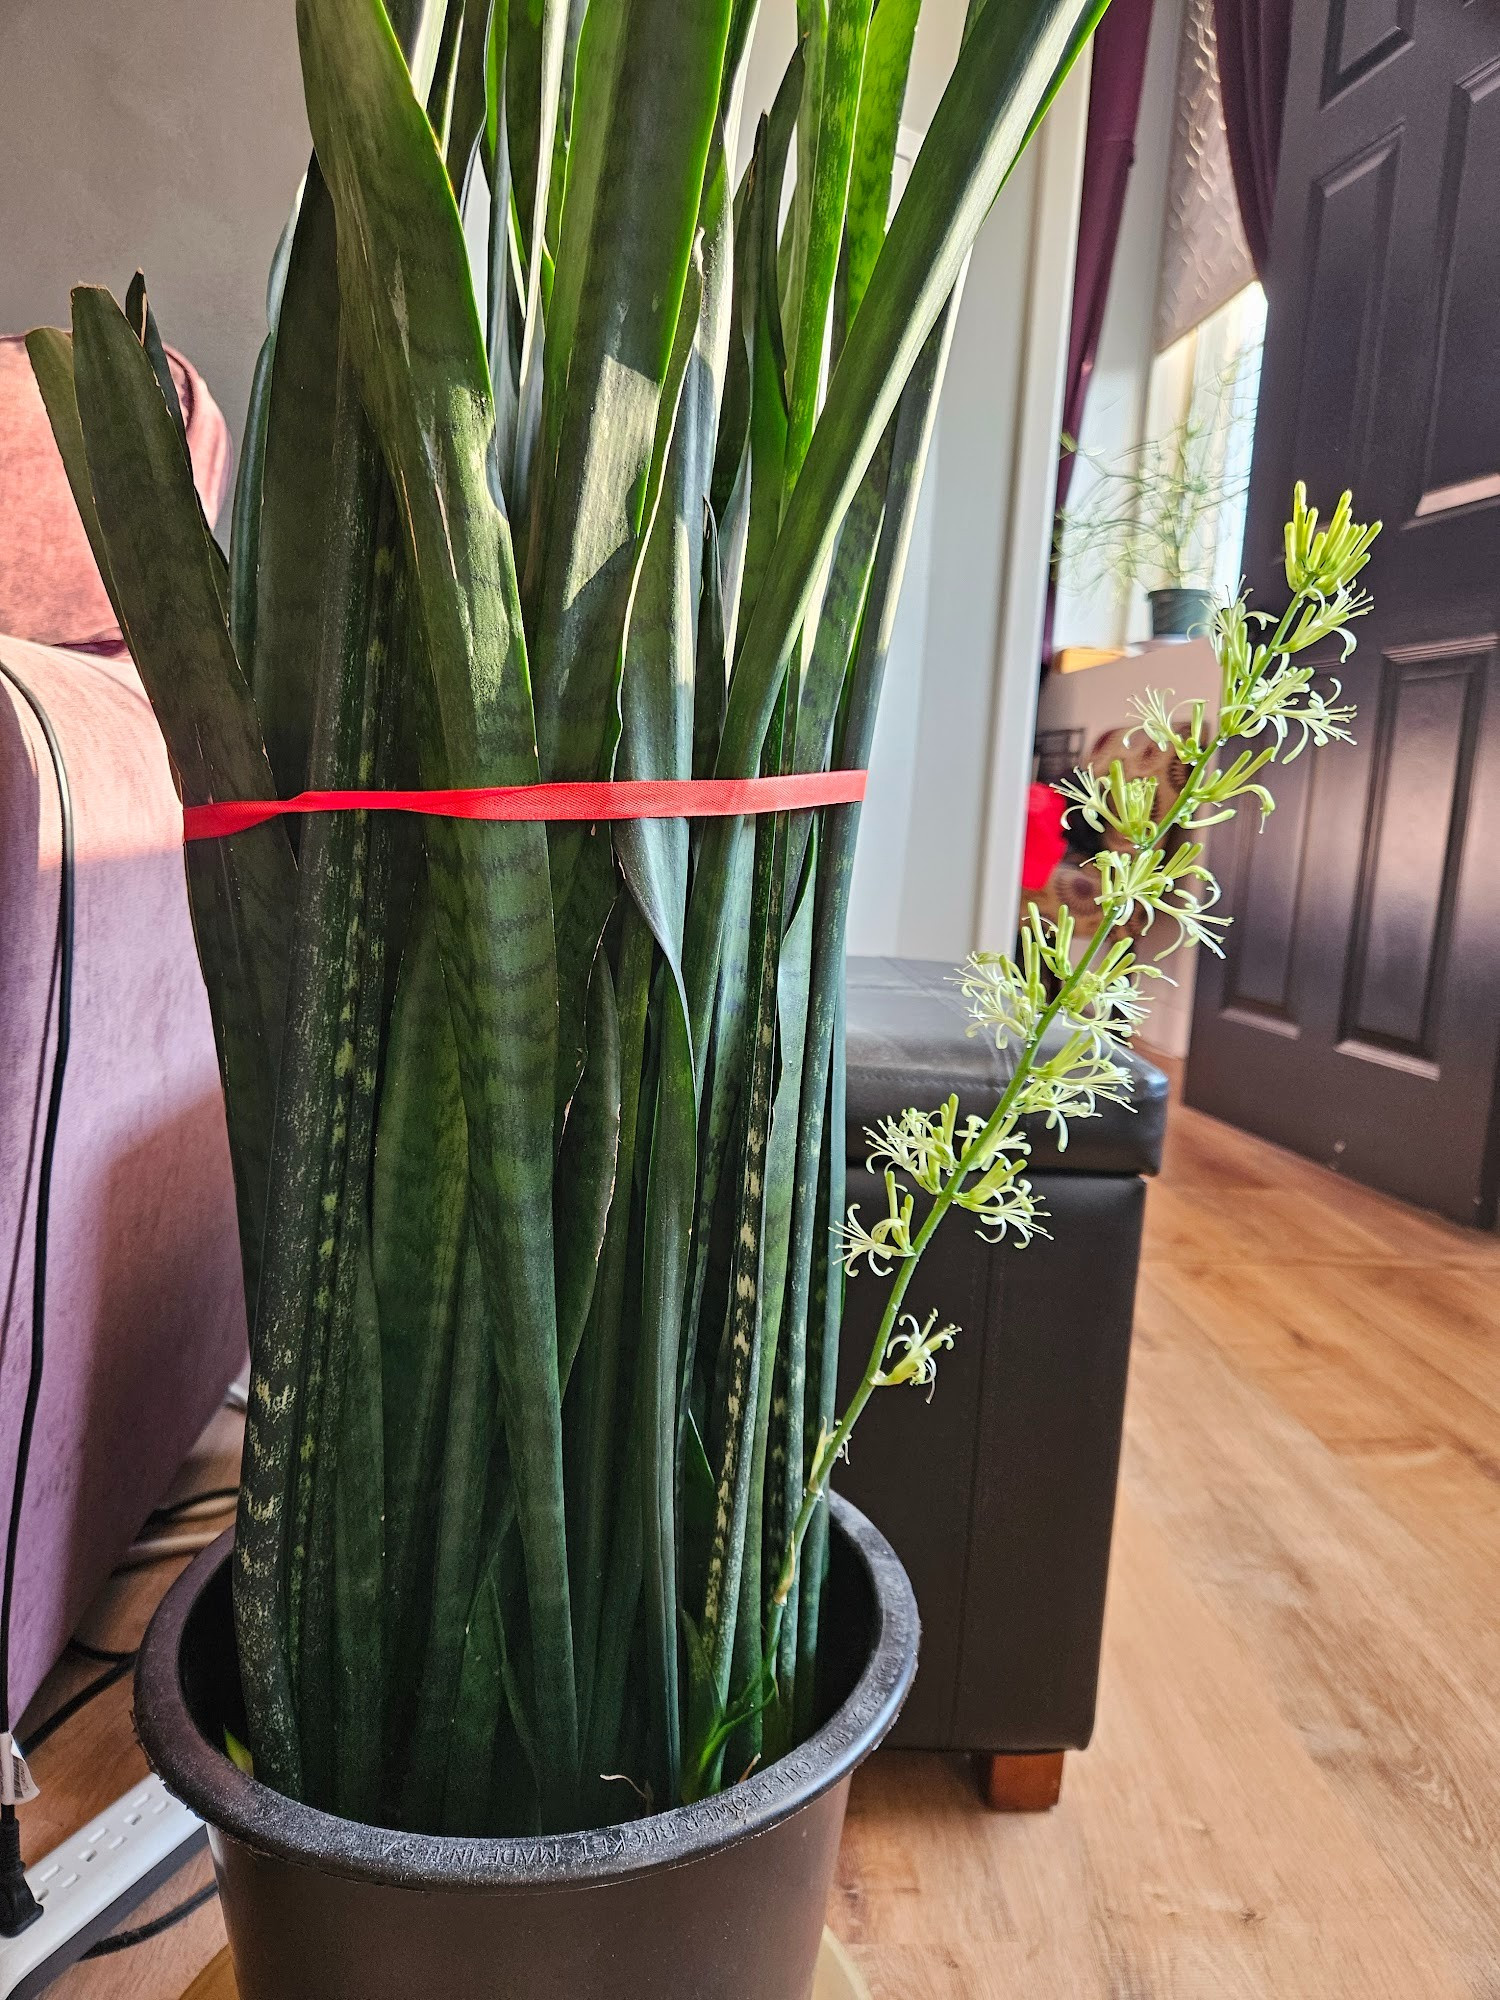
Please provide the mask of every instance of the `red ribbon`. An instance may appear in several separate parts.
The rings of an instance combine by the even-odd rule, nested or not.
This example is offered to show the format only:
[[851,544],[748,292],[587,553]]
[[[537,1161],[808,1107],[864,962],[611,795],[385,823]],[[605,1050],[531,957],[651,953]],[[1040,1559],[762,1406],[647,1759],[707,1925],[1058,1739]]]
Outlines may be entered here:
[[584,781],[452,790],[307,791],[291,799],[220,802],[183,808],[185,841],[228,837],[284,815],[352,809],[400,811],[459,819],[512,822],[607,821],[670,818],[737,817],[861,802],[865,795],[867,771],[833,771],[738,779]]

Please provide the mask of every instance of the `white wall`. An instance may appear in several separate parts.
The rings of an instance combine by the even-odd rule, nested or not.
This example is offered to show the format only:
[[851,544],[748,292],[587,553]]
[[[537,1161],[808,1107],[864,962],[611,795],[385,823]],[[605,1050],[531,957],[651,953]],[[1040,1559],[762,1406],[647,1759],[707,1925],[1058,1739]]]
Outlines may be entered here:
[[0,332],[68,322],[70,284],[100,281],[121,297],[137,265],[143,267],[164,337],[196,362],[238,436],[263,328],[266,271],[310,150],[301,97],[293,0],[5,0],[0,7],[0,180],[6,210],[0,270]]
[[852,897],[850,950],[958,960],[978,945],[1003,946],[1013,935],[1031,755],[1087,94],[1087,66],[1082,64],[1062,93],[1036,146],[1020,164],[979,236],[964,295],[929,467],[922,520],[890,663]]
[[[1137,128],[1136,158],[1129,182],[1107,306],[1081,431],[1083,448],[1106,460],[1138,444],[1146,433],[1148,392],[1154,351],[1156,304],[1172,145],[1176,83],[1184,7],[1183,0],[1156,0]],[[1119,646],[1149,629],[1142,596],[1107,581],[1090,587],[1090,580],[1066,569],[1060,587],[1054,630],[1055,645]],[[1075,470],[1068,504],[1078,505],[1097,476],[1081,461]]]

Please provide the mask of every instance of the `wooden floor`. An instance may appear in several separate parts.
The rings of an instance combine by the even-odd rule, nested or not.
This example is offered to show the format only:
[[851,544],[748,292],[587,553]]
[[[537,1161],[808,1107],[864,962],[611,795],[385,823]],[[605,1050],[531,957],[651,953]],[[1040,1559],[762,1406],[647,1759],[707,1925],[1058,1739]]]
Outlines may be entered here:
[[[858,1778],[831,1919],[880,2000],[1500,2000],[1500,1242],[1433,1222],[1177,1106],[1164,1177],[1151,1193],[1098,1732],[1092,1749],[1070,1759],[1061,1807],[1032,1820],[988,1816],[958,1760],[882,1755]],[[36,1759],[59,1833],[121,1788],[134,1757],[123,1698],[92,1710]],[[59,2000],[176,2000],[223,1940],[216,1908],[164,1938],[65,1977]]]

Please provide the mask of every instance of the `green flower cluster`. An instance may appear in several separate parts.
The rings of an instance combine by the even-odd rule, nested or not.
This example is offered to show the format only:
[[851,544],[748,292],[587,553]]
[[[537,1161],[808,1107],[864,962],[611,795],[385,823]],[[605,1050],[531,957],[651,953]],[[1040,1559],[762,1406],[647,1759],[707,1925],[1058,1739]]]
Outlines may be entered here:
[[[1162,811],[1155,777],[1128,777],[1118,760],[1104,773],[1083,769],[1058,787],[1080,819],[1107,840],[1097,856],[1099,923],[1085,942],[1066,907],[1053,922],[1029,906],[1015,954],[976,952],[957,975],[974,1025],[1015,1056],[1009,1082],[990,1116],[960,1118],[956,1095],[931,1114],[911,1109],[868,1132],[871,1168],[884,1167],[888,1210],[868,1227],[853,1208],[842,1227],[844,1265],[890,1279],[890,1292],[866,1372],[839,1424],[819,1442],[803,1512],[814,1505],[872,1392],[898,1382],[931,1387],[939,1351],[951,1345],[957,1329],[906,1312],[903,1302],[922,1255],[950,1207],[971,1211],[986,1238],[1024,1243],[1041,1231],[1042,1213],[1027,1172],[1030,1125],[1040,1119],[1065,1146],[1069,1121],[1094,1115],[1103,1102],[1129,1104],[1131,1075],[1122,1058],[1147,1012],[1142,984],[1165,976],[1160,961],[1184,944],[1217,951],[1229,920],[1211,911],[1220,894],[1197,835],[1230,818],[1249,800],[1266,816],[1275,804],[1260,774],[1314,747],[1349,741],[1354,712],[1311,654],[1335,641],[1346,660],[1355,645],[1353,626],[1372,606],[1357,582],[1381,526],[1356,524],[1347,492],[1324,527],[1299,482],[1285,536],[1288,607],[1279,619],[1250,608],[1244,592],[1216,613],[1211,633],[1222,680],[1217,716],[1201,701],[1174,707],[1170,695],[1152,690],[1136,703],[1140,731],[1185,767],[1186,779],[1172,805]],[[1141,955],[1159,918],[1174,928],[1159,950]]]

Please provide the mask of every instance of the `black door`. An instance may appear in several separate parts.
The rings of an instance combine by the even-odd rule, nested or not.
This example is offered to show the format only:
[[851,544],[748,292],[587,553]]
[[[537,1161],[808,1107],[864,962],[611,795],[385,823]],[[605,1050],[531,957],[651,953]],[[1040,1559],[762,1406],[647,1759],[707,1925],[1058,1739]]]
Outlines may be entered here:
[[1488,1224],[1495,1217],[1495,1087],[1500,1043],[1500,580],[1500,0],[1298,0],[1269,280],[1270,313],[1244,564],[1261,607],[1281,608],[1280,529],[1297,476],[1326,510],[1347,484],[1360,516],[1387,524],[1366,577],[1378,603],[1342,680],[1359,707],[1358,744],[1298,760],[1279,776],[1279,809],[1259,832],[1248,815],[1213,852],[1235,923],[1225,962],[1201,962],[1186,1093],[1190,1103],[1455,1219]]

